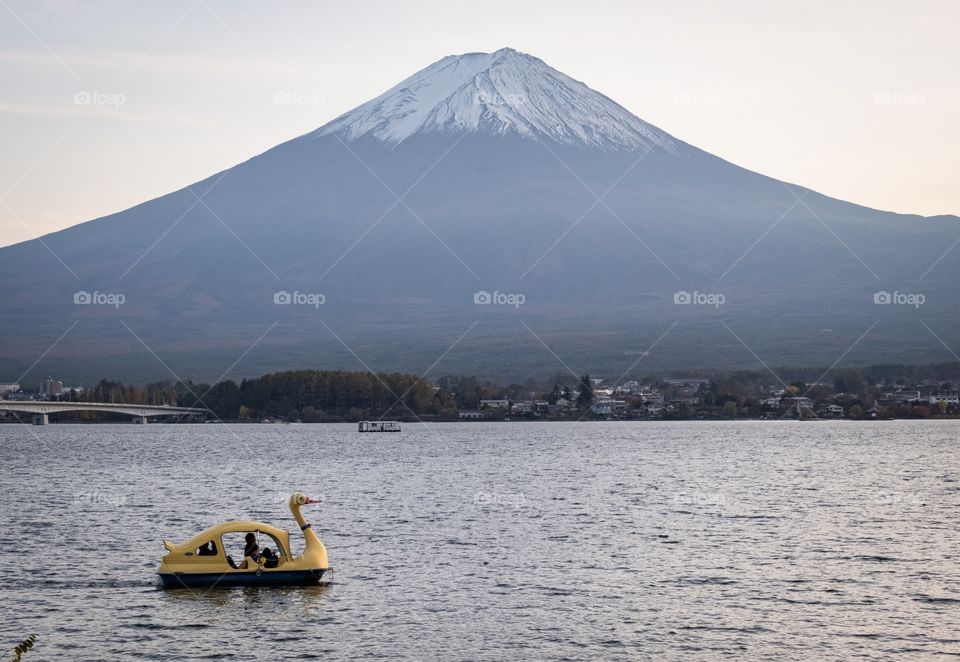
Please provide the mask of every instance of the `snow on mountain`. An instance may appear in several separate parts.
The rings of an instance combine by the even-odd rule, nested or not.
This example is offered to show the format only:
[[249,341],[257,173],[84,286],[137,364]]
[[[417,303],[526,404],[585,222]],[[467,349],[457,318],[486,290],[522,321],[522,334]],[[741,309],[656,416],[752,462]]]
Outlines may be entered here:
[[397,144],[420,132],[453,133],[463,131],[502,135],[513,133],[529,138],[549,138],[564,144],[580,144],[614,150],[639,150],[658,149],[672,153],[679,152],[679,144],[671,136],[640,119],[610,99],[547,65],[541,59],[505,47],[493,53],[473,53],[443,58],[403,81],[383,94],[332,121],[317,131],[318,136],[336,133],[344,139],[351,140],[370,135],[388,144]]

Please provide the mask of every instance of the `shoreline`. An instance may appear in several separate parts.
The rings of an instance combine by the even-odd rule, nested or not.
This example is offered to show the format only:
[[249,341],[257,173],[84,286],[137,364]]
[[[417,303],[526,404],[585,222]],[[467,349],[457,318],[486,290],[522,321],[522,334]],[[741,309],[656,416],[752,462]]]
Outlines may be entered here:
[[[398,420],[402,425],[457,424],[484,424],[495,423],[518,424],[551,423],[589,423],[593,424],[616,423],[633,423],[644,424],[667,423],[713,423],[717,424],[747,422],[777,423],[782,422],[812,423],[843,422],[855,423],[862,422],[878,423],[900,421],[948,422],[960,420],[960,415],[923,418],[862,418],[858,419],[844,418],[755,418],[749,417],[726,419],[614,419],[607,420],[587,419],[580,420],[574,419],[462,420],[447,419],[437,420]],[[190,426],[215,425],[269,426],[286,425],[303,426],[348,425],[356,427],[359,421],[289,422],[280,421],[266,422],[243,420],[213,420],[204,422],[150,422],[149,426],[167,425]],[[52,421],[42,426],[35,426],[28,422],[12,420],[0,420],[0,425],[24,425],[33,427],[46,427],[58,425],[107,425],[128,426],[133,424],[127,421]],[[362,434],[390,434],[388,433],[366,432]]]

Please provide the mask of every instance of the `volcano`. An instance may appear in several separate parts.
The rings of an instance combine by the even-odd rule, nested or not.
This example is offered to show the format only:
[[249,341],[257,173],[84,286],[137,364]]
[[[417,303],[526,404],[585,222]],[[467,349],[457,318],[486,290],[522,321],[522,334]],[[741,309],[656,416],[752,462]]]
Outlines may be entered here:
[[955,290],[960,254],[948,250],[960,236],[960,219],[896,214],[859,206],[750,171],[689,145],[531,55],[504,49],[446,57],[326,125],[176,192],[41,238],[0,249],[3,316],[0,325],[0,379],[33,379],[50,372],[71,380],[237,377],[290,368],[340,368],[474,374],[511,379],[569,371],[618,378],[674,369],[949,361],[960,340]]

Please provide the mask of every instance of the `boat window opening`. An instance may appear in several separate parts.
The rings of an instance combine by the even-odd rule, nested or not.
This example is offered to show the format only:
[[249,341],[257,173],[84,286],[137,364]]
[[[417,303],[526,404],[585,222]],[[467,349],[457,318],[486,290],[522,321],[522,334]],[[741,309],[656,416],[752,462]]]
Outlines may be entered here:
[[265,568],[275,567],[287,560],[283,549],[278,540],[271,535],[261,531],[237,532],[227,533],[222,536],[222,546],[225,553],[234,560],[238,569],[252,569],[258,566],[246,553],[248,549],[247,535],[253,534],[252,540],[259,557],[266,557],[263,564]]
[[218,548],[216,542],[211,540],[202,544],[195,550],[194,554],[197,556],[218,556]]

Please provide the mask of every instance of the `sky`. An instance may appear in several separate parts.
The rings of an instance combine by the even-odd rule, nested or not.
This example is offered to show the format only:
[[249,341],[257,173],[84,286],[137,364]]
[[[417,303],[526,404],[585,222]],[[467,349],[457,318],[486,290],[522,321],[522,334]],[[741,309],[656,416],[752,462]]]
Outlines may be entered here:
[[27,240],[130,207],[192,183],[321,126],[445,55],[512,47],[532,55],[614,99],[636,115],[687,142],[747,168],[833,196],[875,208],[923,215],[960,214],[960,38],[960,4],[952,1],[874,2],[787,0],[780,2],[537,2],[486,0],[481,3],[404,0],[347,3],[186,0],[157,2],[0,0],[0,247]]

